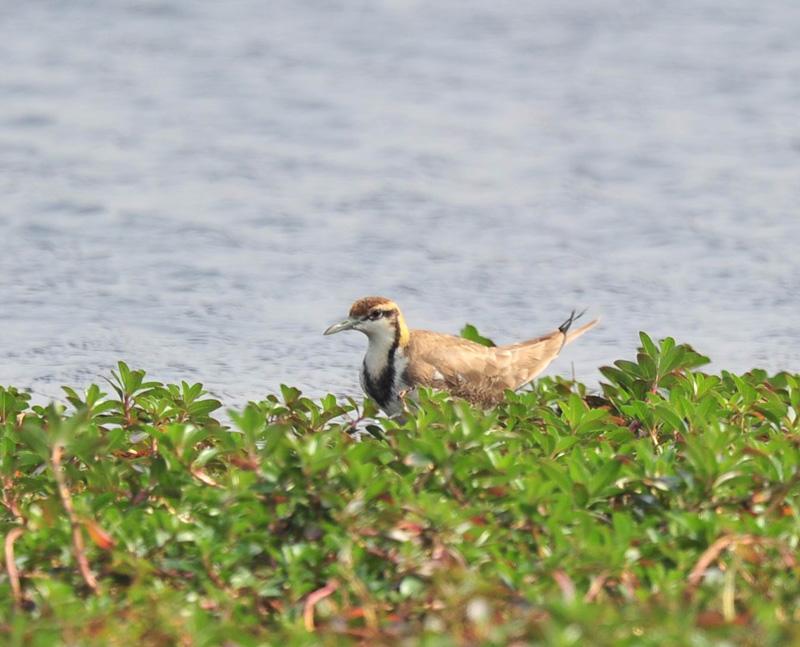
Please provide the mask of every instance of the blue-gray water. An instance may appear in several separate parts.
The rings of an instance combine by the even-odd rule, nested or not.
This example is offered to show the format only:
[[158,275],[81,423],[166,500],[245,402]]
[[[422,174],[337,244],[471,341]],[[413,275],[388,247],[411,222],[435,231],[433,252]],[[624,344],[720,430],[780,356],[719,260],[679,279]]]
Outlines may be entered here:
[[287,381],[316,396],[328,391],[358,394],[357,372],[365,340],[356,333],[323,339],[321,331],[344,315],[355,297],[379,293],[399,301],[411,326],[456,332],[467,320],[501,343],[551,331],[573,307],[588,307],[604,324],[568,348],[550,371],[597,383],[597,367],[633,353],[638,329],[688,342],[712,357],[716,369],[800,369],[800,82],[800,4],[793,0],[679,0],[675,2],[468,0],[419,1],[347,0],[36,1],[0,5],[0,383],[28,387],[40,398],[57,396],[60,384],[87,385],[123,359],[162,380],[200,380],[230,405],[261,397]]

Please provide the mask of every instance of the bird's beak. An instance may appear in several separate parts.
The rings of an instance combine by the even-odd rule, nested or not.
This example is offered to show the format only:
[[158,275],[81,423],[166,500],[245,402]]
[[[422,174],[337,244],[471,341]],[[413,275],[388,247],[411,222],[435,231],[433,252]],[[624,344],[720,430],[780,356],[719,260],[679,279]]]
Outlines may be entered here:
[[328,335],[334,334],[339,332],[352,329],[358,322],[359,320],[355,318],[350,317],[329,327],[323,334]]

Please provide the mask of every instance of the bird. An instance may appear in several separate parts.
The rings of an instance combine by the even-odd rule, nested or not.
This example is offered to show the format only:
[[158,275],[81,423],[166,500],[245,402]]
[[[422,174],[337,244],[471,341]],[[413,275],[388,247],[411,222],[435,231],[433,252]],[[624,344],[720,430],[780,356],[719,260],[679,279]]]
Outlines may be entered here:
[[384,297],[371,296],[358,299],[353,303],[347,318],[327,328],[323,334],[330,335],[348,330],[358,330],[368,336],[368,347],[359,373],[362,390],[390,417],[400,416],[404,410],[403,395],[420,385],[444,391],[485,409],[494,406],[504,399],[506,390],[516,391],[541,373],[559,354],[563,346],[598,324],[598,318],[571,332],[570,327],[579,316],[574,312],[554,331],[539,337],[508,346],[489,347],[458,336],[422,330],[409,329],[400,309],[394,301]]

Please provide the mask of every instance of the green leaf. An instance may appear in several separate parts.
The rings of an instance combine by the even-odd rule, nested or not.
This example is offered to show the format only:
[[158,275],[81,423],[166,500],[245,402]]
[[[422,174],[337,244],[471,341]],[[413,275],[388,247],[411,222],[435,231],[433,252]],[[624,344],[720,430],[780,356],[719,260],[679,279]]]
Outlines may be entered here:
[[618,460],[613,459],[606,461],[594,475],[590,479],[588,485],[589,494],[593,497],[604,495],[604,490],[615,481],[623,466],[622,462]]
[[464,328],[461,331],[461,337],[488,347],[495,347],[496,345],[493,341],[480,335],[476,327],[470,324],[466,324]]
[[657,362],[660,354],[656,346],[648,335],[644,332],[640,331],[639,335],[645,352],[654,362]]
[[427,588],[424,582],[419,578],[412,576],[406,576],[401,582],[399,588],[399,593],[406,598],[415,598],[421,595]]
[[572,489],[572,493],[574,498],[575,504],[579,507],[584,507],[587,505],[589,498],[589,493],[587,487],[582,483],[575,482],[577,483],[573,483]]
[[629,389],[633,380],[628,374],[619,368],[611,366],[604,366],[599,368],[601,374],[613,383],[622,386]]
[[669,404],[664,403],[660,403],[655,406],[655,414],[662,422],[669,429],[681,432],[685,432],[685,425],[682,417],[673,410]]
[[208,399],[195,402],[188,407],[188,411],[191,416],[197,418],[202,418],[207,416],[212,412],[222,407],[222,405],[218,400]]
[[566,471],[556,464],[551,461],[541,461],[538,468],[543,472],[548,479],[554,481],[556,484],[564,493],[571,494],[573,483]]

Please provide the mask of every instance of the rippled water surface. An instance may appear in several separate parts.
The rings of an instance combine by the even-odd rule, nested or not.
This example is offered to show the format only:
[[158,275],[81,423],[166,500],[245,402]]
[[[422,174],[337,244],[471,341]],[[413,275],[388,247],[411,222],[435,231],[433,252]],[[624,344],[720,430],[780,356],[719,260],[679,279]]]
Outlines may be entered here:
[[662,2],[471,0],[429,2],[260,0],[132,2],[34,1],[0,6],[0,218],[2,290],[0,317],[0,382],[30,388],[39,398],[56,396],[61,384],[86,385],[123,359],[162,380],[199,379],[231,405],[260,397],[288,381],[311,393],[359,394],[356,372],[366,340],[356,333],[323,339],[321,331],[344,315],[355,297],[378,293],[398,300],[411,326],[456,332],[467,320],[500,343],[551,331],[574,306],[604,317],[603,325],[569,347],[550,370],[596,383],[598,366],[633,353],[638,329],[688,342],[714,359],[716,369],[800,369],[800,83],[800,2],[728,0]]

